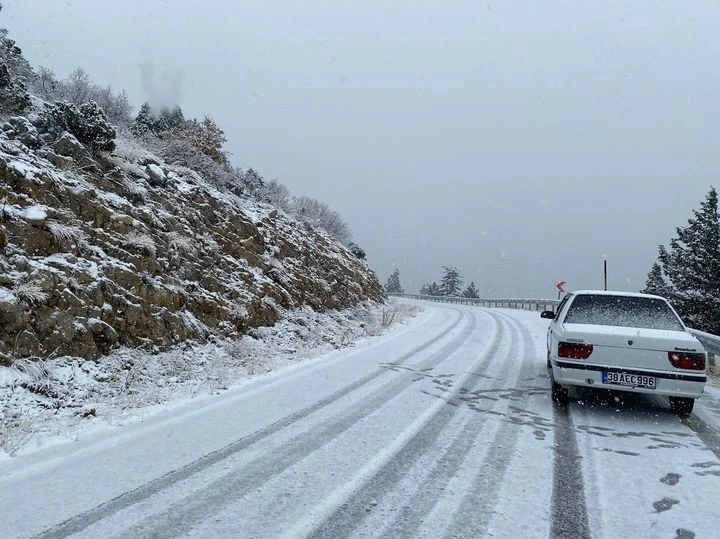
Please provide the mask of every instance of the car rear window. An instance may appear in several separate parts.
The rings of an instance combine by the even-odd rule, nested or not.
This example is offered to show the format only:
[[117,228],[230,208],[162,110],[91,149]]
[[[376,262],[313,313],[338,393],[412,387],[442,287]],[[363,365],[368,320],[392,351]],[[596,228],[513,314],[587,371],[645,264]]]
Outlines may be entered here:
[[641,297],[584,294],[577,296],[571,304],[564,319],[565,323],[600,325],[670,330],[684,330],[681,322],[666,302],[660,299]]

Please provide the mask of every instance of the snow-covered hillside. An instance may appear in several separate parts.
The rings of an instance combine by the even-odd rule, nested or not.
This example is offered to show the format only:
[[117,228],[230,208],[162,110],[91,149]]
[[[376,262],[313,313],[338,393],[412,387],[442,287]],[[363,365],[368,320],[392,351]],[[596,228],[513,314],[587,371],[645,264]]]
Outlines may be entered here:
[[40,140],[30,123],[20,117],[5,125],[0,135],[0,197],[2,216],[0,250],[0,360],[7,365],[22,357],[56,357],[64,355],[97,358],[119,345],[153,350],[189,340],[205,341],[212,337],[238,337],[253,327],[273,324],[283,310],[306,306],[319,309],[348,307],[368,299],[380,299],[383,292],[373,272],[339,243],[318,230],[295,221],[278,209],[218,191],[190,169],[167,165],[146,150],[122,138],[113,154],[92,153],[67,132],[55,141],[31,149],[21,141]]
[[[374,330],[386,309],[384,291],[341,218],[315,199],[293,198],[301,213],[289,205],[289,191],[276,181],[266,183],[257,173],[233,167],[223,149],[224,133],[212,119],[185,119],[178,105],[164,117],[132,117],[127,95],[94,85],[80,68],[61,81],[47,67],[34,70],[5,29],[0,28],[0,413],[0,447],[11,453],[39,432],[71,431],[67,419],[126,417],[123,411],[172,401],[230,385],[249,373],[263,372],[329,346],[341,347]],[[319,205],[314,211],[305,212],[305,202]]]

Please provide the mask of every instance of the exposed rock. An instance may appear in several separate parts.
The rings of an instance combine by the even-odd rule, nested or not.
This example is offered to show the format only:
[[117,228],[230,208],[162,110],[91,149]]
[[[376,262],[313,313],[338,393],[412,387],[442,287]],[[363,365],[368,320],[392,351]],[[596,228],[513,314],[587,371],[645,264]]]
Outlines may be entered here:
[[61,170],[67,170],[73,165],[74,161],[71,157],[62,156],[55,153],[47,149],[42,149],[38,151],[38,155],[46,159],[52,163],[55,167]]
[[283,310],[307,305],[318,310],[347,307],[368,299],[382,299],[384,291],[371,270],[328,235],[295,221],[276,208],[219,192],[186,168],[169,166],[152,156],[123,155],[120,150],[104,156],[105,175],[94,166],[79,172],[69,162],[92,163],[90,152],[68,133],[53,145],[53,152],[45,148],[34,152],[2,131],[0,135],[0,192],[6,193],[0,249],[0,362],[27,356],[70,355],[97,359],[119,345],[149,349],[166,347],[189,339],[201,341],[219,336],[242,335],[254,327],[273,324]]
[[72,158],[79,166],[86,168],[93,168],[98,169],[89,150],[70,133],[64,132],[61,136],[52,146],[56,153],[63,156]]
[[149,164],[146,168],[147,173],[149,177],[149,182],[151,186],[162,187],[167,186],[167,176],[162,168],[156,164]]
[[90,318],[87,323],[87,325],[92,334],[93,340],[98,347],[99,352],[104,354],[108,353],[114,344],[115,345],[119,340],[119,336],[115,329],[107,323],[96,318]]
[[39,148],[42,143],[37,128],[26,118],[21,116],[19,117],[11,117],[6,124],[3,125],[3,130],[9,135],[15,138],[30,148]]

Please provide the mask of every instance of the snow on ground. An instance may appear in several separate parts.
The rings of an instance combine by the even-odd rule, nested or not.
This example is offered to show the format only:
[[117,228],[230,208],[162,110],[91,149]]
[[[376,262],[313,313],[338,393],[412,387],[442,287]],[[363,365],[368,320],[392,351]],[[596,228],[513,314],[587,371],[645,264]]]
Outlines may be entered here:
[[388,305],[368,303],[349,309],[319,313],[307,308],[288,311],[275,326],[255,328],[240,340],[221,340],[205,344],[190,343],[159,353],[123,348],[97,361],[66,357],[43,361],[19,360],[10,367],[0,367],[0,447],[6,456],[30,452],[53,443],[80,438],[93,431],[139,421],[159,411],[203,395],[215,394],[256,376],[311,359],[320,359],[332,351],[353,346],[362,341],[381,334],[415,316],[422,308],[391,300]]
[[[259,331],[256,352],[282,361],[300,350],[335,351],[264,376],[244,377],[247,383],[214,396],[204,385],[200,396],[150,417],[151,409],[130,409],[130,420],[146,414],[146,421],[85,438],[69,447],[59,445],[0,462],[0,493],[0,533],[2,537],[48,536],[109,537],[371,536],[394,537],[712,537],[717,535],[718,449],[695,415],[683,421],[670,411],[667,400],[651,395],[620,395],[592,389],[573,391],[568,408],[552,405],[544,351],[547,322],[533,312],[416,303],[424,311],[398,330],[346,349],[341,336],[348,326],[336,312],[322,319],[291,312],[280,326]],[[720,410],[718,390],[711,388],[697,403],[698,416],[709,417]],[[370,311],[381,317],[381,308],[364,306],[355,326]],[[334,341],[324,340],[317,334],[327,328]],[[136,387],[156,388],[148,380]]]

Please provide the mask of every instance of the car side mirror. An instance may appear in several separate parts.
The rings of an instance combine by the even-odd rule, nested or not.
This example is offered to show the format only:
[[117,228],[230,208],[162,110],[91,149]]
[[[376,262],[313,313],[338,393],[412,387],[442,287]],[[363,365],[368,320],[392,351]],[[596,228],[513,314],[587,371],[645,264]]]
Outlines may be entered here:
[[555,317],[555,313],[552,311],[542,311],[540,315],[542,319],[554,319]]

